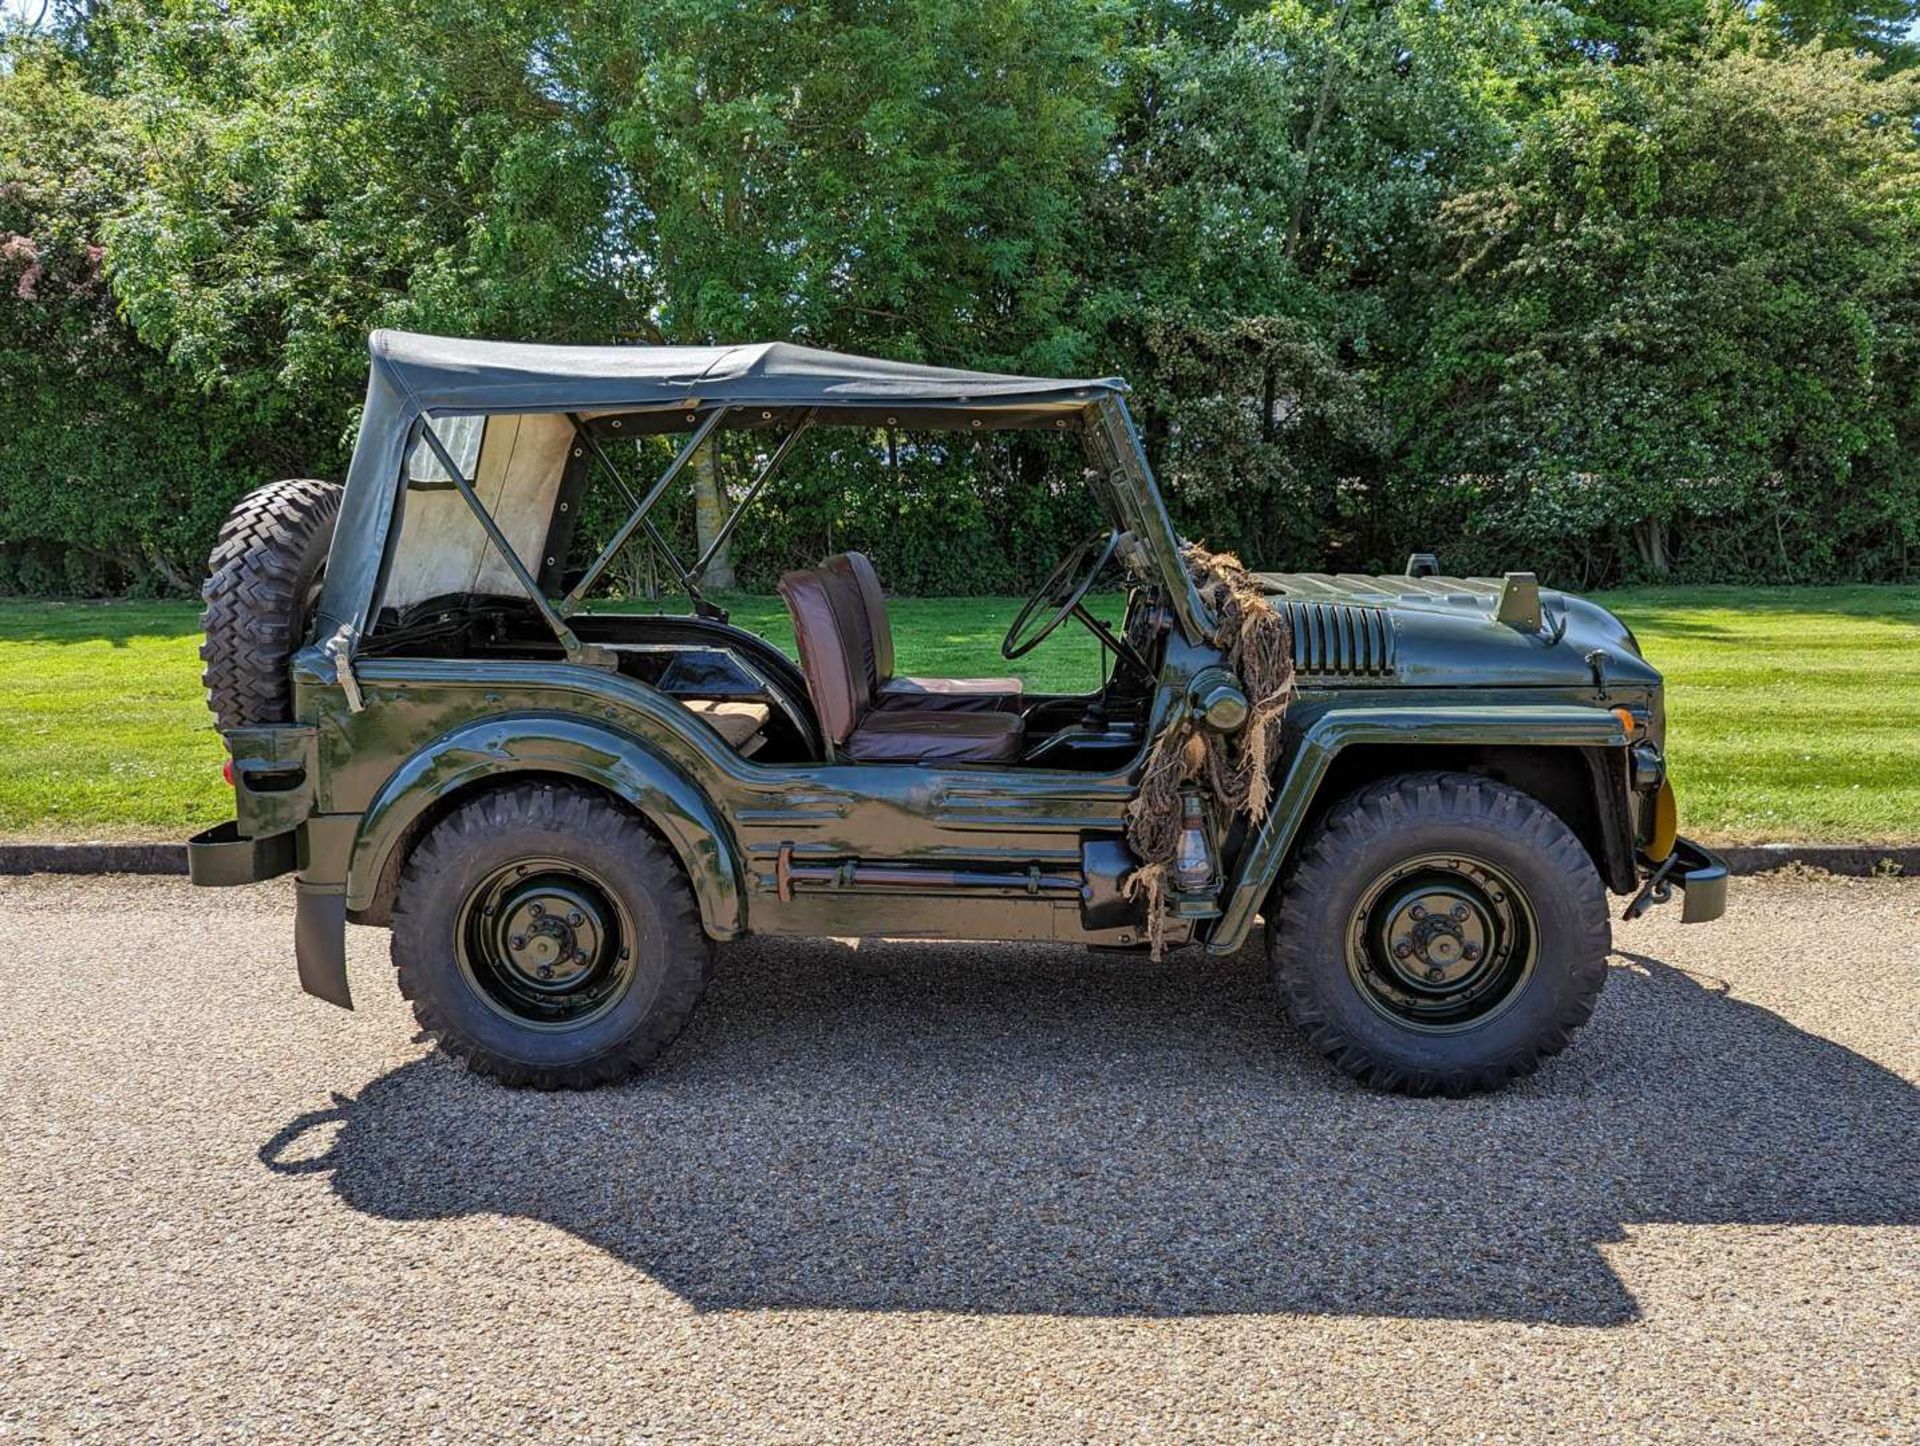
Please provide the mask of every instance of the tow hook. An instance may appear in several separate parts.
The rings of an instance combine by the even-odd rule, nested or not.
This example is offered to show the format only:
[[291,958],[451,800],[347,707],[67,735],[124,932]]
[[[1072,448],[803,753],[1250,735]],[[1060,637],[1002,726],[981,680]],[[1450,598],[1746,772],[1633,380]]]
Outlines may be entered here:
[[1622,919],[1629,921],[1636,919],[1654,906],[1667,903],[1671,899],[1672,887],[1668,877],[1677,862],[1677,855],[1671,854],[1652,873],[1645,884],[1626,908]]
[[1675,836],[1669,855],[1656,865],[1643,859],[1643,867],[1652,868],[1649,878],[1624,912],[1624,920],[1634,920],[1656,905],[1669,901],[1676,887],[1686,894],[1680,922],[1684,924],[1704,923],[1722,917],[1725,912],[1728,870],[1725,860],[1683,836]]

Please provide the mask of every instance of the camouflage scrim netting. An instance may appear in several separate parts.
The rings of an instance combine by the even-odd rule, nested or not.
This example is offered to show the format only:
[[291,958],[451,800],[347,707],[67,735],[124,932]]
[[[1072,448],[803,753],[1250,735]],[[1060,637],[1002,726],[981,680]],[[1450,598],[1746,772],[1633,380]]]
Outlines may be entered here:
[[1215,617],[1213,640],[1250,701],[1250,714],[1242,729],[1230,734],[1203,727],[1190,711],[1184,712],[1161,735],[1150,754],[1137,793],[1127,810],[1127,842],[1140,864],[1125,883],[1127,897],[1145,897],[1151,957],[1158,962],[1164,950],[1164,901],[1178,849],[1184,787],[1200,778],[1227,815],[1243,815],[1251,827],[1263,822],[1272,798],[1271,768],[1294,689],[1293,647],[1287,612],[1273,606],[1261,586],[1236,556],[1189,543],[1182,556],[1200,596]]

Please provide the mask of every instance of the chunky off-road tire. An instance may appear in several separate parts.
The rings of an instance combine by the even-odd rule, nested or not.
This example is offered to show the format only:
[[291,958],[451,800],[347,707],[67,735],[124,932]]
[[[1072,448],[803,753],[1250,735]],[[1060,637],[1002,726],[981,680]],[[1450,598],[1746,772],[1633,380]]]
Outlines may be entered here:
[[289,660],[304,638],[333,535],[342,493],[338,484],[310,479],[291,479],[269,483],[242,497],[222,526],[209,561],[210,574],[202,590],[204,643],[200,651],[208,702],[221,729],[288,722],[293,715]]
[[641,821],[608,798],[566,785],[522,784],[482,794],[441,819],[413,851],[402,873],[392,923],[392,958],[420,1025],[475,1072],[514,1086],[583,1089],[626,1078],[654,1060],[679,1034],[704,992],[713,959],[688,882],[679,864]]
[[1495,781],[1459,772],[1405,774],[1368,785],[1334,806],[1302,847],[1268,910],[1268,948],[1283,1006],[1310,1041],[1338,1067],[1369,1085],[1402,1093],[1459,1095],[1491,1089],[1529,1073],[1568,1045],[1572,1032],[1589,1018],[1606,977],[1611,921],[1602,882],[1584,846],[1559,818],[1530,795]]

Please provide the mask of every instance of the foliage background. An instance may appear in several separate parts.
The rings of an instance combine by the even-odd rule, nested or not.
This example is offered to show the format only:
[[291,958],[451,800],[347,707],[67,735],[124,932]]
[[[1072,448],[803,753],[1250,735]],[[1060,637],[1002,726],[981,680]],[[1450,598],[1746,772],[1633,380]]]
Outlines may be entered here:
[[[1920,275],[1913,0],[1589,0],[1277,0],[361,0],[54,0],[0,37],[0,592],[163,594],[192,588],[218,522],[240,491],[277,475],[338,475],[350,450],[371,326],[579,342],[792,340],[952,365],[1131,378],[1148,450],[1184,530],[1270,567],[1394,568],[1417,546],[1462,571],[1534,566],[1555,582],[1912,580],[1920,568]],[[818,436],[734,552],[743,587],[843,544],[872,547],[893,586],[935,594],[1013,591],[1035,580],[1082,522],[1081,501],[1033,444]],[[737,486],[752,458],[721,460]]]

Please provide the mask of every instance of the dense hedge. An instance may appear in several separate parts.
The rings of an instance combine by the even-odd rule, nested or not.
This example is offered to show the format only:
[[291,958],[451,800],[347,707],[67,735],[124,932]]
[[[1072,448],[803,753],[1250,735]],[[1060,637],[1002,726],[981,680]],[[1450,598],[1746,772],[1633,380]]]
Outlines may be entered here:
[[[241,490],[276,475],[340,475],[350,449],[371,326],[571,341],[722,341],[779,337],[944,364],[1130,379],[1146,446],[1182,531],[1270,567],[1395,568],[1416,548],[1464,571],[1532,566],[1556,582],[1912,580],[1920,569],[1920,169],[1908,0],[1741,5],[1715,0],[1274,1],[1056,0],[780,0],[409,0],[408,5],[306,6],[275,0],[89,0],[0,40],[0,593],[181,593],[193,588],[217,522]],[[732,553],[743,587],[842,546],[867,547],[901,590],[950,594],[1024,589],[1092,522],[1075,461],[1029,439],[818,435],[803,444]],[[734,488],[751,472],[744,442],[720,461]],[[694,511],[681,499],[668,522],[692,551]],[[615,524],[605,508],[590,512],[581,547]]]

